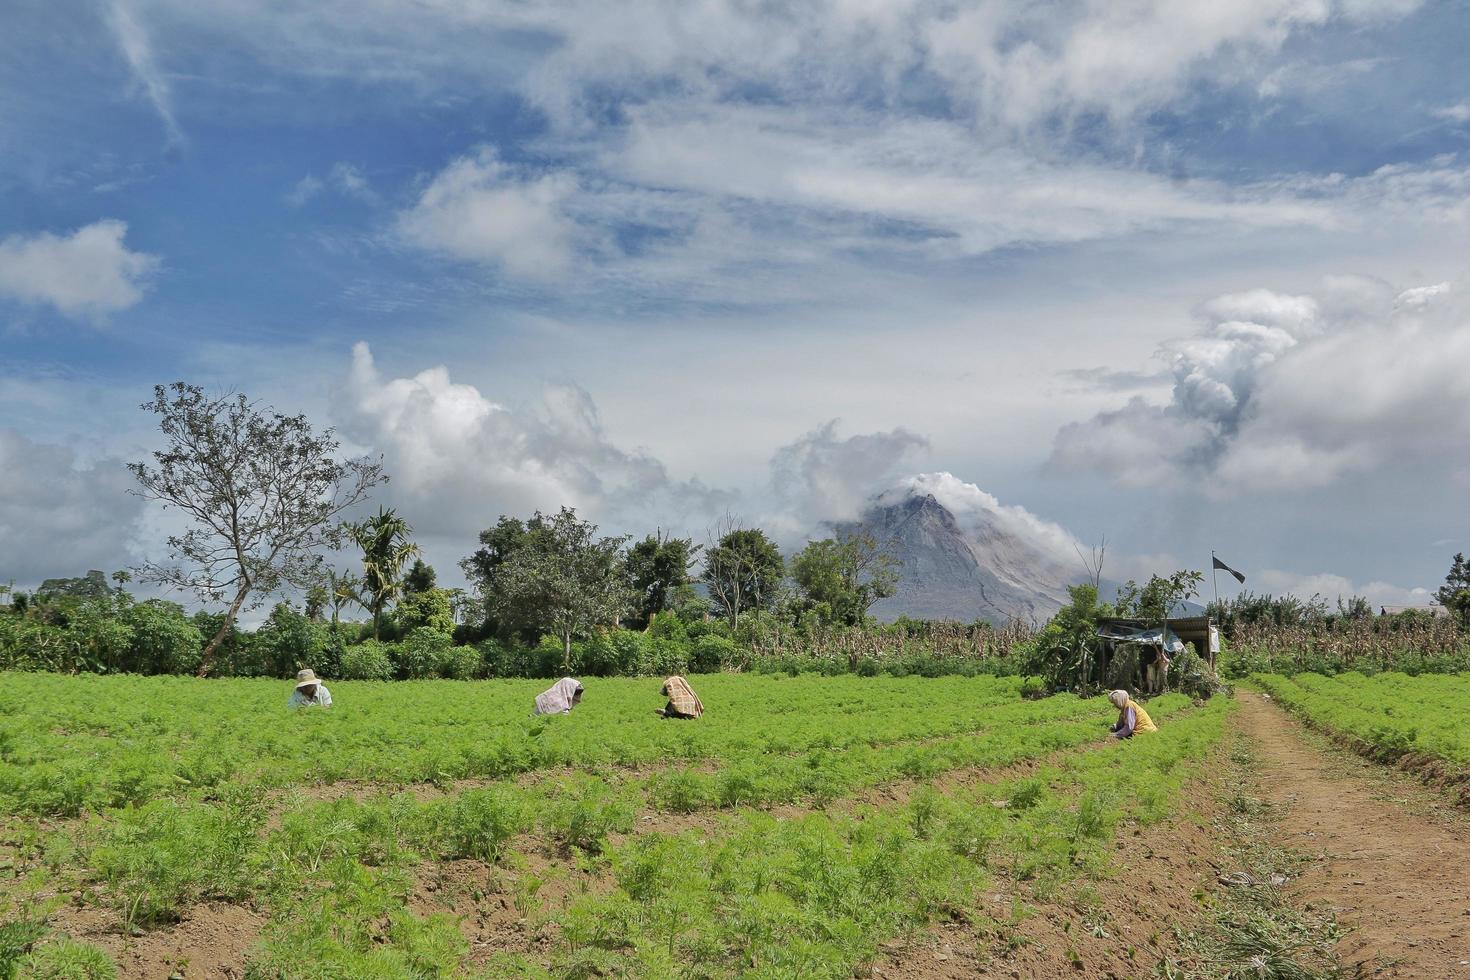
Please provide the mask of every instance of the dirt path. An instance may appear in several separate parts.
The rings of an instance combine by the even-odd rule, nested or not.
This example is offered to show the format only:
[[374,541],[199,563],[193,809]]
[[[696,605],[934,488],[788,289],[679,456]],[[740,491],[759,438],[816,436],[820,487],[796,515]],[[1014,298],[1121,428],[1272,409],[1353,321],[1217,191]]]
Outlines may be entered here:
[[1446,808],[1430,791],[1305,740],[1302,724],[1258,693],[1240,692],[1237,723],[1258,745],[1262,797],[1284,809],[1274,828],[1285,845],[1312,857],[1293,888],[1295,899],[1335,912],[1341,925],[1352,929],[1337,946],[1344,965],[1363,964],[1368,976],[1470,979],[1470,821]]

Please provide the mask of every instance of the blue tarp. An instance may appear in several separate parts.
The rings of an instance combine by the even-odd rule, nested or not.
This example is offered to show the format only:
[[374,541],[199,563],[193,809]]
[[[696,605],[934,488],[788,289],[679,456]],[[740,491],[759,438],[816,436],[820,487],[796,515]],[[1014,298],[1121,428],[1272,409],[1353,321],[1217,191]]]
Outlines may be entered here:
[[1161,635],[1167,635],[1167,641],[1162,645],[1171,654],[1181,652],[1184,648],[1184,644],[1172,630],[1163,631],[1159,628],[1136,628],[1110,624],[1099,627],[1098,636],[1116,643],[1130,643],[1157,647],[1161,645]]

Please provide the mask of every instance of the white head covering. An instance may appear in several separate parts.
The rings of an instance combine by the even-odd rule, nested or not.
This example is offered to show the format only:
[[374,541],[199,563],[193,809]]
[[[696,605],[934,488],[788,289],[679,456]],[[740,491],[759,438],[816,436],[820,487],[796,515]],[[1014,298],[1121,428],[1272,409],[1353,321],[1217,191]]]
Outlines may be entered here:
[[320,685],[320,681],[312,669],[307,668],[298,672],[297,677],[296,689],[300,689],[304,687]]
[[558,681],[548,690],[537,696],[533,713],[539,715],[569,713],[573,706],[575,696],[582,691],[582,685],[575,678],[565,677]]
[[1130,696],[1126,690],[1114,690],[1109,695],[1109,699],[1112,704],[1120,710],[1126,707]]

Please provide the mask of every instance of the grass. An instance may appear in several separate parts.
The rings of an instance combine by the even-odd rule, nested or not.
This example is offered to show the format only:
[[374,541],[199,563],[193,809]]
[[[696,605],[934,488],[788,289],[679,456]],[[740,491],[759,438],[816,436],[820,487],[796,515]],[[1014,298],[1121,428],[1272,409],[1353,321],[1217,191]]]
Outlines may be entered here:
[[[279,684],[170,678],[74,678],[76,697],[49,675],[8,675],[31,696],[0,695],[25,713],[23,726],[9,720],[0,784],[0,848],[14,855],[0,882],[13,907],[0,913],[0,963],[25,975],[105,977],[105,956],[56,932],[56,902],[19,904],[24,875],[37,895],[75,894],[71,901],[108,906],[122,933],[168,927],[203,901],[246,904],[270,917],[247,959],[250,977],[417,977],[546,975],[843,976],[872,961],[881,942],[939,919],[977,917],[976,890],[995,874],[1027,881],[1039,892],[1103,868],[1118,820],[1159,821],[1221,733],[1228,701],[1197,708],[1175,695],[1150,703],[1165,731],[1118,745],[1101,738],[1114,713],[1101,699],[1022,700],[1014,680],[718,677],[696,681],[711,714],[697,724],[670,724],[651,715],[658,689],[645,681],[595,681],[582,708],[568,717],[531,719],[526,705],[542,684],[514,682],[335,685],[332,712],[288,714]],[[454,916],[409,908],[416,875],[453,859],[491,865],[486,884],[552,941],[544,959],[520,960],[507,952],[480,966]],[[868,788],[904,779],[920,783],[902,806],[829,805]],[[639,814],[695,814],[721,810],[719,821],[688,818],[685,832],[655,833],[640,827]],[[929,781],[957,769],[998,771],[997,782],[943,791]],[[350,777],[372,784],[334,799],[314,798],[311,785]],[[538,846],[566,871],[530,865],[518,851]],[[782,820],[755,807],[782,803],[817,808]],[[432,777],[447,793],[405,791],[408,776]],[[1004,778],[1005,766],[1030,760],[1046,764],[1025,777]],[[561,766],[580,771],[532,781],[510,777]],[[502,777],[486,785],[454,783],[487,772]],[[340,755],[314,748],[317,735]]]

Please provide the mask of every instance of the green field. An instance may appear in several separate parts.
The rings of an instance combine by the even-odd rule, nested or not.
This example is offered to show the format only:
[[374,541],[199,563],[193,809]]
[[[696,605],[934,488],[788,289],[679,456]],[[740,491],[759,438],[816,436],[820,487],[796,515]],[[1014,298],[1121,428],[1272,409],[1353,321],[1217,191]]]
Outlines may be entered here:
[[[288,685],[273,681],[0,674],[0,802],[4,815],[1,975],[106,976],[115,958],[123,975],[141,974],[135,950],[224,908],[240,908],[254,925],[232,953],[250,977],[624,976],[849,976],[873,959],[881,943],[945,917],[977,915],[983,882],[1000,875],[1043,888],[1103,870],[1117,820],[1157,821],[1218,740],[1230,702],[1219,699],[1201,708],[1173,695],[1150,702],[1162,734],[1116,746],[1101,738],[1114,713],[1102,698],[1023,700],[1018,678],[694,677],[708,714],[697,723],[657,719],[658,681],[588,680],[584,703],[570,716],[532,718],[529,705],[545,681],[332,683],[332,710],[287,712]],[[449,901],[427,901],[445,875],[475,881]],[[487,941],[483,930],[508,913],[520,925]]]
[[1432,755],[1456,767],[1470,766],[1470,674],[1411,676],[1394,671],[1367,676],[1353,672],[1328,677],[1308,672],[1287,678],[1279,675],[1259,675],[1253,679],[1277,700],[1321,728],[1360,740],[1366,748],[1388,753],[1415,751]]

